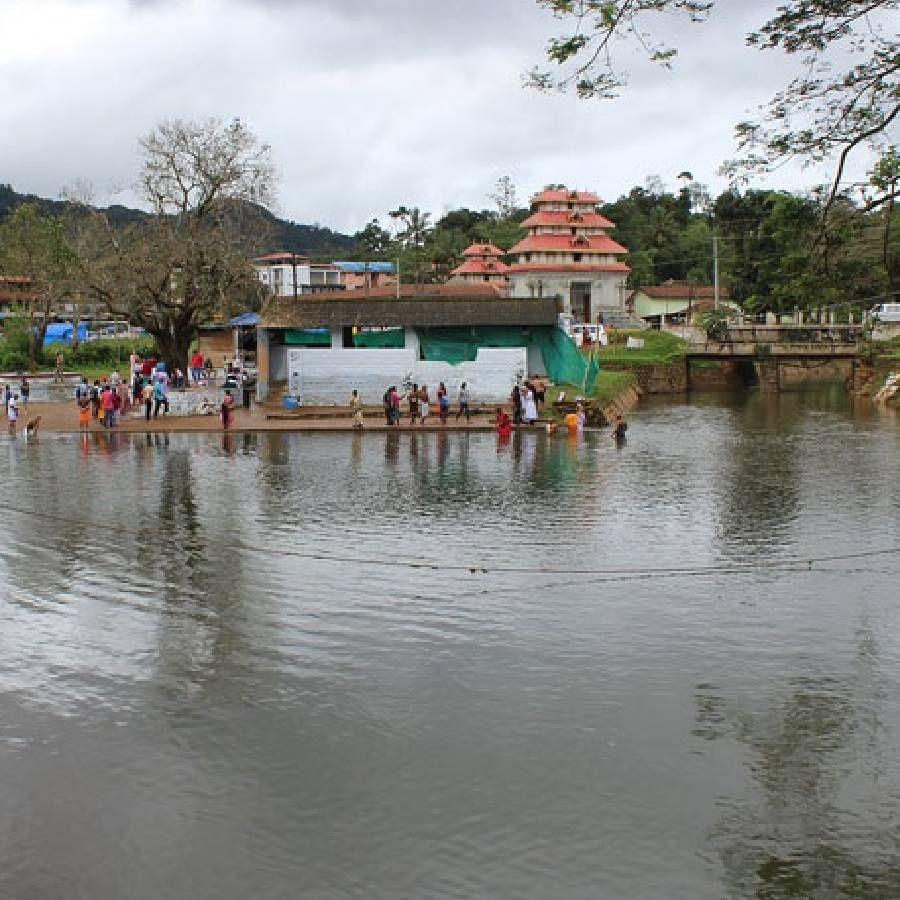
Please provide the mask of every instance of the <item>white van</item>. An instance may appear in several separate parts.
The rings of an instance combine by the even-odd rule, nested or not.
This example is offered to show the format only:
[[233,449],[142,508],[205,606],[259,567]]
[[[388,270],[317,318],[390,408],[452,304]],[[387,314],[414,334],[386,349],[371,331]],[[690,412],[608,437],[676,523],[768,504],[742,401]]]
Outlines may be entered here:
[[870,310],[870,314],[881,322],[896,323],[900,322],[900,303],[883,303],[874,307]]

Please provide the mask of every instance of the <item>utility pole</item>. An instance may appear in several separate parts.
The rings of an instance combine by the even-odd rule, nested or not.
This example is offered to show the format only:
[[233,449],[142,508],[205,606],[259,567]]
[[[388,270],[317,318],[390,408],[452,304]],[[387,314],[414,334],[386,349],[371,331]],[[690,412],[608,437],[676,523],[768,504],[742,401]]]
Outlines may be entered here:
[[291,257],[292,265],[292,273],[293,295],[295,302],[297,299],[298,294],[297,285],[297,276],[296,257],[296,253],[292,251]]
[[401,295],[401,273],[400,266],[401,260],[399,256],[397,259],[396,282],[396,299],[400,301]]
[[713,226],[713,242],[714,264],[714,308],[717,312],[719,308],[719,268],[718,245],[718,237],[715,231],[715,226]]

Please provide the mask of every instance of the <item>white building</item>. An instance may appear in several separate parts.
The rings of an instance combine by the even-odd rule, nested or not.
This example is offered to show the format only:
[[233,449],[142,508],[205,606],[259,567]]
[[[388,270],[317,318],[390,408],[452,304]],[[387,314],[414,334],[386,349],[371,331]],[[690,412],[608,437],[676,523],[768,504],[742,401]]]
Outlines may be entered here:
[[528,229],[528,235],[508,251],[517,258],[509,271],[512,297],[561,297],[563,311],[582,322],[615,319],[625,314],[625,283],[629,268],[621,259],[628,251],[606,233],[615,226],[597,211],[598,197],[595,193],[568,190],[562,186],[546,188],[531,199],[532,215],[521,224]]
[[252,262],[259,278],[273,296],[287,297],[311,292],[311,266],[309,258],[286,252],[277,252],[256,259]]

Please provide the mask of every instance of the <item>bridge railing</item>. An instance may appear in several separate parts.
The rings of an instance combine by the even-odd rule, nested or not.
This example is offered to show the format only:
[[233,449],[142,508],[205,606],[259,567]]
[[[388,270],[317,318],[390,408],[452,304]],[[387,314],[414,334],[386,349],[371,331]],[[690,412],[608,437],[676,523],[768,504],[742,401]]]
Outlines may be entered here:
[[760,344],[823,344],[840,345],[855,344],[863,338],[863,326],[859,324],[845,325],[836,325],[810,323],[806,324],[775,325],[747,324],[730,325],[728,331],[728,342],[750,342]]

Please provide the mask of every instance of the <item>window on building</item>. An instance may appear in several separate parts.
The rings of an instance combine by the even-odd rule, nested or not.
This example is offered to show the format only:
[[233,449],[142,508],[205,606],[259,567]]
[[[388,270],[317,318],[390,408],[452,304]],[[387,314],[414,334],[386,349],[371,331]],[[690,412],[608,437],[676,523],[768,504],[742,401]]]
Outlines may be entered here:
[[578,263],[582,262],[583,253],[574,253],[573,256],[573,262]]

